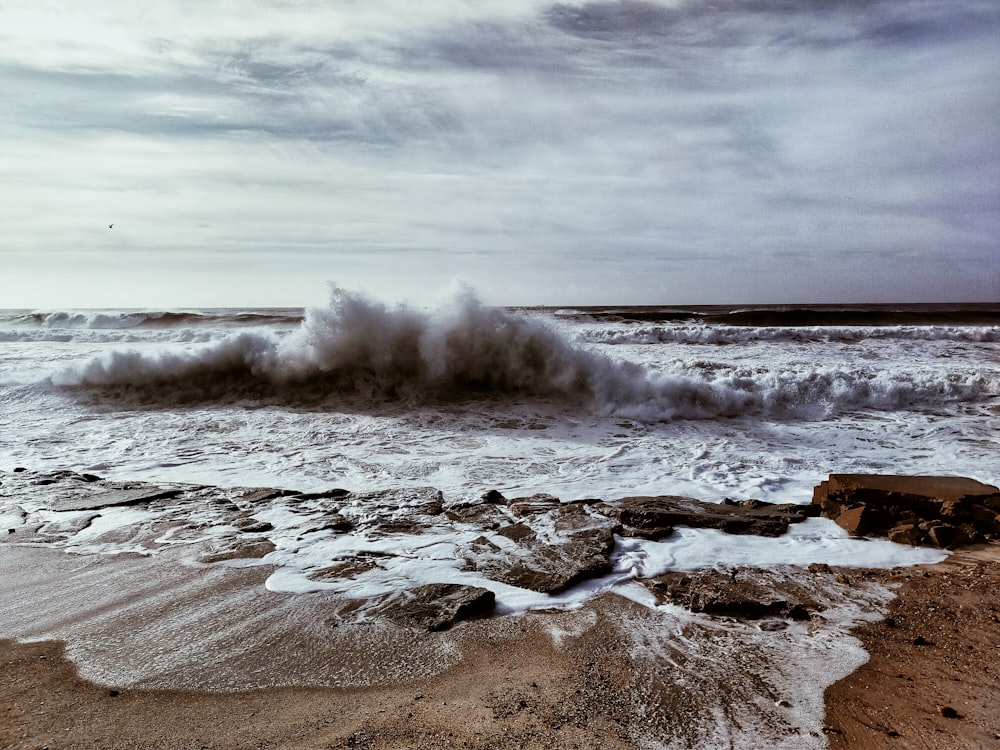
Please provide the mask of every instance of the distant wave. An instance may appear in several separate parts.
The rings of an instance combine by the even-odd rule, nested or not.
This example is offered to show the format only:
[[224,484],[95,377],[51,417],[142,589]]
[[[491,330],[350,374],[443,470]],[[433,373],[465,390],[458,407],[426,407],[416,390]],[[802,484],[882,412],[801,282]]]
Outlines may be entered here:
[[776,327],[849,326],[1000,326],[1000,305],[983,303],[963,305],[928,304],[894,305],[801,306],[761,306],[753,307],[693,306],[688,308],[630,307],[561,309],[557,314],[564,317],[646,323],[688,322],[732,326]]
[[5,316],[1,322],[15,328],[54,330],[76,329],[93,330],[114,330],[138,328],[168,328],[207,325],[230,325],[235,326],[258,325],[298,325],[303,319],[301,312],[291,309],[265,310],[221,309],[200,311],[114,310],[75,311],[65,310],[27,312]]
[[907,340],[922,341],[937,340],[963,342],[1000,342],[1000,326],[896,326],[874,327],[867,326],[825,327],[745,327],[710,325],[674,325],[670,326],[638,326],[625,330],[593,330],[580,333],[580,339],[587,342],[605,344],[658,344],[669,343],[692,344],[741,344],[756,341],[824,341],[849,343],[870,340]]
[[990,398],[998,394],[1000,383],[977,374],[947,378],[934,373],[874,373],[838,370],[745,372],[719,370],[702,376],[654,374],[634,364],[616,362],[593,350],[576,345],[539,320],[482,305],[467,291],[433,312],[388,307],[336,288],[327,307],[308,310],[300,329],[283,338],[249,331],[182,353],[141,354],[133,351],[115,352],[51,376],[51,383],[89,398],[132,402],[148,406],[237,402],[247,400],[287,404],[334,404],[349,399],[427,403],[448,400],[539,398],[562,402],[597,412],[649,421],[748,415],[819,419],[840,411],[863,409],[898,410]]

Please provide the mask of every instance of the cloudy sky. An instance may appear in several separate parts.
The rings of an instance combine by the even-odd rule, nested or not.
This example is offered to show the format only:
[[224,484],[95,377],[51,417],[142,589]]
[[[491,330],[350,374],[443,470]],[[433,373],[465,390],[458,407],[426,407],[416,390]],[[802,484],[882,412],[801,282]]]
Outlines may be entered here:
[[461,278],[489,302],[505,304],[622,304],[1000,300],[1000,4],[995,0],[693,0],[557,2],[538,0],[94,0],[88,3],[3,0],[0,17],[0,307],[306,305],[325,298],[327,280],[389,300],[422,302]]

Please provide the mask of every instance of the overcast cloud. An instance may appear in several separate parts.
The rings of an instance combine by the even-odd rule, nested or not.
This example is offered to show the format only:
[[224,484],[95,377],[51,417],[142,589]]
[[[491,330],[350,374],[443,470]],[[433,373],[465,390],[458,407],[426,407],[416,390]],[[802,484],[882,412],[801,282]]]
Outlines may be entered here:
[[554,3],[535,0],[332,2],[306,0],[10,3],[0,6],[0,220],[0,307],[312,304],[324,297],[326,279],[388,299],[424,301],[457,277],[471,283],[487,301],[507,304],[903,301],[1000,300],[1000,7],[995,0],[752,0]]

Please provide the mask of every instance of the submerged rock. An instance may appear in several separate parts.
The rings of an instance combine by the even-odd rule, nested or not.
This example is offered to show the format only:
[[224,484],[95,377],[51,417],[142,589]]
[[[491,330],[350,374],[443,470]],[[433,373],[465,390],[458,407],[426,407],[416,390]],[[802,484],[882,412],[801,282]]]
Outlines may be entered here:
[[889,475],[833,474],[814,489],[813,504],[820,508],[823,516],[832,519],[851,534],[857,536],[887,536],[893,541],[907,544],[954,548],[987,541],[1000,536],[1000,489],[966,477]]

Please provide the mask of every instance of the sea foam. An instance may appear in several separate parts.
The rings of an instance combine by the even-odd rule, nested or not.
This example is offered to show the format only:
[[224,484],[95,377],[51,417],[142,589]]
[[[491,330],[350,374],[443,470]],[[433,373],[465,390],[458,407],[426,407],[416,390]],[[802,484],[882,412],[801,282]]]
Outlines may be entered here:
[[248,330],[202,346],[156,352],[114,351],[52,375],[51,383],[89,398],[130,402],[150,407],[249,401],[298,405],[329,405],[351,401],[421,403],[480,400],[542,399],[588,409],[596,414],[652,421],[755,415],[780,418],[824,418],[839,412],[862,409],[895,410],[988,399],[1000,391],[1000,382],[974,371],[944,374],[936,371],[880,370],[829,367],[785,368],[717,368],[702,372],[653,371],[636,364],[612,359],[589,345],[572,340],[538,318],[481,304],[472,292],[465,289],[432,311],[388,306],[334,287],[328,306],[308,310],[300,326],[285,337]]

